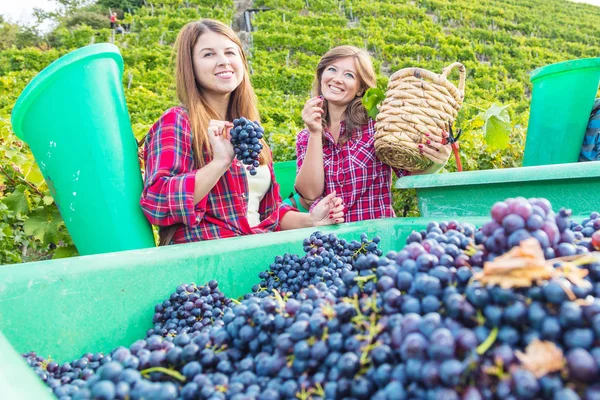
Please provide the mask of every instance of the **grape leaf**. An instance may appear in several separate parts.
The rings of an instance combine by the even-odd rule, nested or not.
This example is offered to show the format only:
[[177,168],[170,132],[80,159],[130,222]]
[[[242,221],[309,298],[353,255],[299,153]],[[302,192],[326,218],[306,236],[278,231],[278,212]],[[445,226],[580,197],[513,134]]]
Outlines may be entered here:
[[533,373],[538,379],[550,373],[561,371],[565,364],[565,360],[563,356],[563,352],[552,342],[548,341],[540,341],[539,339],[535,339],[527,346],[524,353],[518,350],[516,350],[515,354],[525,369]]
[[52,255],[52,259],[66,258],[76,256],[80,255],[79,254],[75,246],[74,245],[70,245],[68,246],[62,247],[58,247],[55,251],[53,257]]
[[377,107],[379,103],[385,99],[385,93],[381,89],[377,88],[369,88],[365,93],[362,99],[362,102],[366,109],[369,116],[373,119],[375,119],[378,113],[378,109]]
[[43,183],[45,182],[44,178],[39,168],[39,166],[35,163],[33,163],[30,168],[26,174],[25,178],[35,186],[38,187]]
[[26,187],[23,185],[18,185],[15,189],[11,194],[7,195],[4,201],[8,208],[15,213],[19,217],[26,214],[30,211],[30,202],[26,193],[25,194]]
[[43,197],[43,202],[45,206],[51,205],[54,201],[53,197],[47,195]]
[[481,281],[484,285],[498,285],[503,288],[508,289],[518,287],[531,287],[534,282],[551,278],[553,269],[545,263],[544,254],[538,241],[532,237],[521,242],[519,246],[515,246],[509,251],[502,255],[497,257],[492,261],[485,262],[483,271],[474,275],[474,279]]
[[23,227],[25,234],[33,237],[46,245],[57,241],[59,236],[59,228],[63,221],[58,211],[55,209],[39,209],[30,214],[28,219],[24,222]]
[[483,129],[485,133],[485,142],[493,149],[504,149],[508,147],[509,143],[509,135],[512,129],[510,121],[510,117],[507,110],[508,105],[501,107],[493,103],[486,111],[478,116],[478,119],[483,120]]

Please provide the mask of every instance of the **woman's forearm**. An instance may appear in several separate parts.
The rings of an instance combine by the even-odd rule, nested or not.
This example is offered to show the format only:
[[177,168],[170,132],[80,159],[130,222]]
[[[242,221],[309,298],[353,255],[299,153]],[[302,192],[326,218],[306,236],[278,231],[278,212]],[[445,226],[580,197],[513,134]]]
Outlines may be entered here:
[[209,193],[229,167],[229,164],[216,160],[212,160],[203,167],[196,171],[195,178],[194,200],[194,204],[197,204],[201,200]]
[[325,186],[324,181],[323,148],[322,139],[321,135],[315,135],[311,134],[308,141],[307,150],[301,167],[297,175],[295,183],[297,190],[308,200],[314,200],[323,194]]
[[286,230],[313,227],[314,223],[309,213],[302,213],[293,211],[289,211],[280,219],[280,226],[281,230]]

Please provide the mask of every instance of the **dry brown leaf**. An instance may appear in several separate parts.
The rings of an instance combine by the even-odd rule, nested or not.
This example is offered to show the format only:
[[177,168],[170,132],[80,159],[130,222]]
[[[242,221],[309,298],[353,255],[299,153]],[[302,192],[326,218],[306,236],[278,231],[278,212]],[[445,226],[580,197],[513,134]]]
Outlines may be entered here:
[[527,287],[532,286],[533,282],[551,278],[553,271],[552,267],[546,264],[543,252],[539,243],[536,239],[532,238],[523,241],[519,246],[514,247],[503,255],[496,257],[493,261],[485,262],[483,272],[476,275],[475,278],[485,284],[492,285],[498,285],[504,288]]
[[577,299],[576,295],[574,293],[571,288],[571,283],[563,277],[559,276],[557,276],[559,277],[553,280],[557,283],[558,283],[563,290],[567,295],[567,296],[571,302]]
[[563,276],[576,286],[583,287],[590,287],[591,283],[583,279],[589,274],[589,270],[579,268],[575,266],[568,262],[566,262],[560,266],[555,269],[561,276]]
[[593,297],[588,296],[587,298],[583,299],[577,299],[574,301],[577,305],[582,306],[590,306],[594,304]]
[[[579,266],[600,260],[600,253],[591,253],[574,256],[545,260],[543,251],[538,241],[533,238],[529,238],[503,255],[497,257],[492,261],[486,262],[482,272],[474,276],[474,280],[478,280],[487,285],[498,285],[505,289],[526,287],[530,287],[536,282],[555,278],[560,281],[561,286],[573,301],[575,296],[570,288],[569,282],[580,287],[585,287],[591,284],[584,279],[588,274],[588,270],[579,267]],[[562,263],[559,267],[554,267],[555,263]]]
[[539,379],[549,373],[560,371],[564,367],[565,361],[562,351],[552,342],[535,339],[527,346],[524,353],[518,350],[514,353],[525,369],[531,372]]

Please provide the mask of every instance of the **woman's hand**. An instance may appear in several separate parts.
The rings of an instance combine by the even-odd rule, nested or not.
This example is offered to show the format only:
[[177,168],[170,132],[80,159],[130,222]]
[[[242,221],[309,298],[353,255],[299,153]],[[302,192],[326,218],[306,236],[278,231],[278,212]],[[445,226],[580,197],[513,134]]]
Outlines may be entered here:
[[344,222],[344,207],[342,199],[335,196],[337,194],[334,191],[322,199],[313,209],[310,213],[310,216],[314,226],[320,226],[336,224]]
[[213,153],[213,160],[220,162],[227,166],[228,166],[232,163],[234,156],[234,151],[233,146],[230,141],[229,131],[233,126],[232,122],[215,120],[210,120],[208,128],[208,134],[209,140]]
[[322,135],[322,116],[324,111],[322,107],[323,103],[323,99],[321,96],[317,96],[308,100],[305,104],[304,108],[302,112],[302,118],[309,131],[311,135]]
[[436,172],[443,167],[447,162],[451,153],[452,153],[450,144],[447,143],[448,133],[442,130],[442,137],[434,134],[425,134],[426,140],[425,144],[418,144],[419,152],[433,162],[435,170]]

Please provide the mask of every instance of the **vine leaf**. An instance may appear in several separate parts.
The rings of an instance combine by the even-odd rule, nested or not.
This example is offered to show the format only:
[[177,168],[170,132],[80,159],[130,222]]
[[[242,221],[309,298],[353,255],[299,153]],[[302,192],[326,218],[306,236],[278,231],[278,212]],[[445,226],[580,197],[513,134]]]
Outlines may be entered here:
[[500,106],[493,104],[485,111],[479,114],[475,119],[477,121],[481,121],[485,135],[485,142],[493,149],[504,149],[508,147],[510,138],[509,137],[512,127],[509,115],[507,109],[510,105]]
[[57,209],[52,208],[50,209],[39,209],[30,214],[23,225],[24,232],[29,236],[32,236],[44,244],[47,244],[58,241],[59,235],[59,230],[60,226],[63,221]]
[[378,113],[378,104],[385,99],[385,95],[384,91],[378,88],[369,88],[365,93],[362,99],[362,103],[366,109],[369,117],[375,119]]
[[525,369],[533,373],[538,379],[550,373],[562,370],[565,364],[565,360],[563,356],[563,352],[553,343],[548,341],[540,341],[539,339],[535,339],[527,346],[524,353],[518,350],[514,353]]
[[51,259],[67,258],[72,257],[80,255],[79,254],[75,246],[73,245],[70,245],[62,247],[58,247],[55,251]]
[[494,260],[485,263],[483,271],[473,277],[485,284],[492,285],[498,285],[505,289],[532,286],[533,282],[552,278],[553,268],[546,263],[542,249],[538,241],[533,238],[529,238],[503,255],[495,258]]
[[492,261],[485,262],[483,271],[474,275],[473,279],[481,281],[485,285],[497,285],[505,289],[530,287],[536,282],[553,279],[561,285],[569,297],[574,301],[576,297],[570,288],[571,284],[581,287],[589,287],[590,283],[583,279],[588,275],[589,271],[578,266],[600,261],[600,252],[596,252],[566,257],[562,257],[546,260],[539,242],[534,238],[530,238],[523,241],[506,253],[497,257]]
[[4,202],[8,207],[12,211],[19,217],[24,215],[30,212],[31,206],[30,202],[26,193],[26,187],[23,185],[18,185],[13,192],[6,196]]

